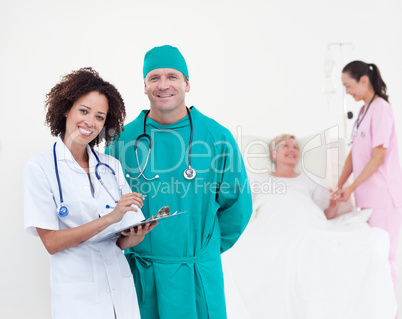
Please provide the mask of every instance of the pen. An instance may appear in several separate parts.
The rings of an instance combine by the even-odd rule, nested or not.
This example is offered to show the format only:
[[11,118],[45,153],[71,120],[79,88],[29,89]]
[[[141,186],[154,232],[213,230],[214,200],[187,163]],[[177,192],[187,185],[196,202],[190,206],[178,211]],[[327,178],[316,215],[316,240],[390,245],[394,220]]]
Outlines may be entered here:
[[[111,208],[115,208],[115,206],[107,205],[106,206],[107,209]],[[147,198],[147,195],[143,195],[140,197],[143,201],[145,198],[146,196]]]

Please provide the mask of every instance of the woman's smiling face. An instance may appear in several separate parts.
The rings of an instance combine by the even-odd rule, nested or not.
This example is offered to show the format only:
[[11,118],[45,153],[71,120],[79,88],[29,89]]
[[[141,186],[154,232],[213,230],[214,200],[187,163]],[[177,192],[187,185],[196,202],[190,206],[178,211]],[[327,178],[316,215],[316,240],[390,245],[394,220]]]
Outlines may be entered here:
[[105,95],[99,93],[94,91],[86,94],[79,98],[73,105],[69,111],[65,114],[66,118],[66,128],[63,140],[65,144],[68,141],[70,143],[77,143],[82,145],[86,145],[96,138],[103,128],[105,123],[108,110],[108,101]]
[[273,156],[277,164],[285,164],[294,166],[297,164],[299,157],[299,148],[297,143],[294,138],[289,138],[285,140],[278,143],[275,148]]

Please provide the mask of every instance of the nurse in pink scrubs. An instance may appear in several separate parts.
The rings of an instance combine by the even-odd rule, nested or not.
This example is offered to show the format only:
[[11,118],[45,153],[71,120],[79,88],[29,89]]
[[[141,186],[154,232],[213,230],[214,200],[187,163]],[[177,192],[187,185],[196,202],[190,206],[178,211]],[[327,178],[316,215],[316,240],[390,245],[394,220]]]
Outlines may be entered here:
[[[372,215],[368,222],[371,226],[381,228],[387,231],[390,237],[390,251],[389,258],[394,285],[396,291],[397,279],[397,263],[396,256],[398,240],[402,219],[402,175],[398,151],[398,146],[392,107],[388,102],[388,97],[386,93],[386,86],[376,65],[358,61],[353,61],[345,66],[342,72],[342,82],[346,89],[346,93],[352,95],[355,100],[364,102],[354,126],[351,139],[352,148],[347,158],[341,175],[338,182],[338,191],[333,193],[333,197],[341,201],[347,201],[353,192],[357,207],[364,208],[373,208]],[[345,182],[353,172],[354,180],[350,186],[344,187]]]

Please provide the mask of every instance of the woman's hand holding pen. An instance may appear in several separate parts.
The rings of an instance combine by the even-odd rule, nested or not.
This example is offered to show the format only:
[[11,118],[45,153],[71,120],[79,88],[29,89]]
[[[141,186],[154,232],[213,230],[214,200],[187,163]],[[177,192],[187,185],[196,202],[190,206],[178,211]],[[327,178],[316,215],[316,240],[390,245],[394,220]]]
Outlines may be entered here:
[[135,205],[142,209],[144,196],[141,194],[134,192],[133,192],[121,196],[121,197],[116,206],[113,210],[109,215],[113,224],[114,223],[121,221],[121,220],[126,212],[130,211],[137,211],[137,209],[131,205]]
[[[110,225],[117,222],[121,221],[125,213],[129,211],[137,211],[137,209],[131,205],[137,205],[140,209],[143,205],[142,201],[144,197],[141,194],[133,192],[122,196],[116,206],[111,213],[107,214],[102,217],[80,226],[66,229],[56,230],[37,228],[39,236],[50,254],[54,254],[60,251],[77,246],[100,232]],[[153,227],[147,230],[149,231],[153,228]]]

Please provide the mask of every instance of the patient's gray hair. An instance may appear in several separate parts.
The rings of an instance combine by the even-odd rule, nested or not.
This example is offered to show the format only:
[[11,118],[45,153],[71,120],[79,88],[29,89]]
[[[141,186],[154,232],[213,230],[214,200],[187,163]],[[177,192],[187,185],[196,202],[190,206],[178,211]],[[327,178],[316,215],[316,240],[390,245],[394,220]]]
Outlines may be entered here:
[[269,142],[270,158],[273,163],[275,163],[275,161],[273,157],[272,156],[272,152],[277,149],[278,144],[283,141],[285,141],[290,138],[296,140],[295,136],[293,135],[287,134],[283,134],[274,138]]

